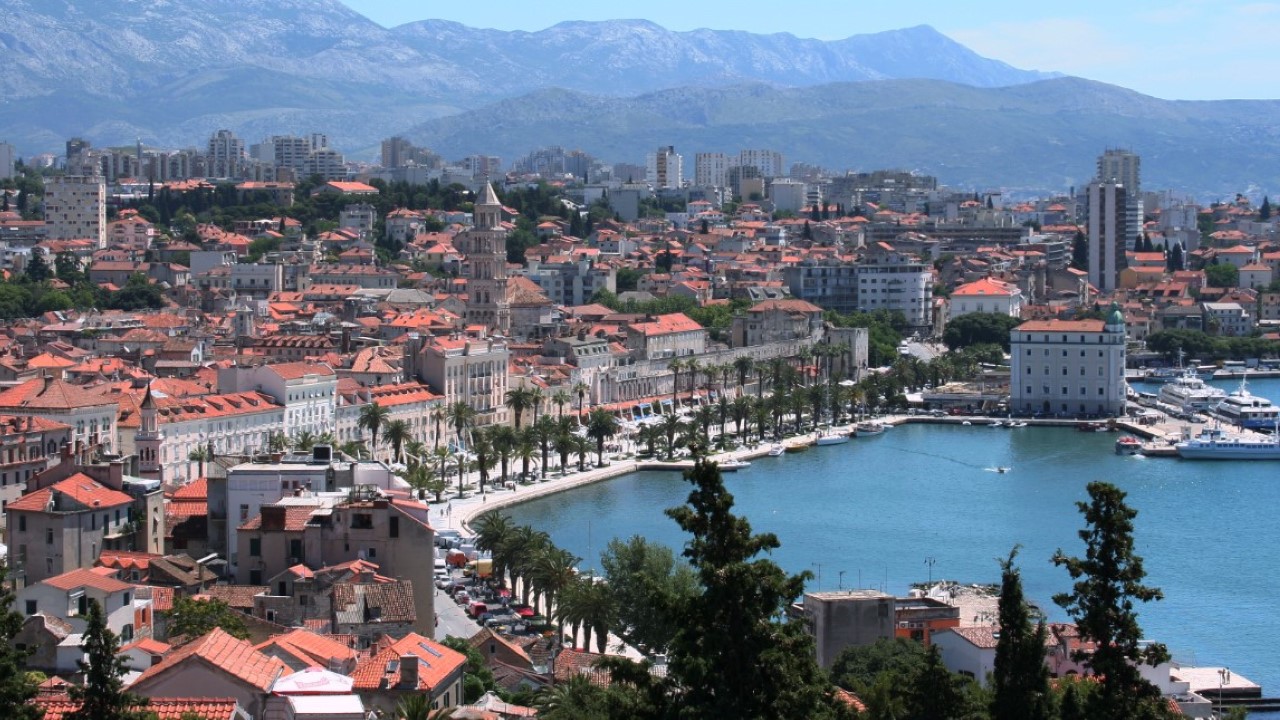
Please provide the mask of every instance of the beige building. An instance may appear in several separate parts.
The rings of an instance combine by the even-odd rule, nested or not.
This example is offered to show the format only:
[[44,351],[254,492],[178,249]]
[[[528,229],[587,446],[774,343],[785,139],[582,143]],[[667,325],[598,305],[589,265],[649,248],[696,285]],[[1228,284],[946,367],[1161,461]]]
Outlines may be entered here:
[[406,349],[406,365],[411,368],[413,376],[429,385],[433,391],[444,396],[443,402],[446,408],[458,401],[465,402],[476,412],[475,425],[506,424],[509,414],[505,405],[505,396],[508,386],[508,367],[510,355],[506,341],[500,338],[434,337],[425,340],[411,333]]
[[70,442],[71,428],[65,424],[36,417],[0,416],[0,531],[4,528],[7,515],[4,511],[8,504],[18,499],[25,491],[30,478],[58,462],[60,448]]
[[1011,347],[1010,410],[1017,413],[1068,416],[1091,415],[1105,417],[1124,415],[1125,408],[1125,319],[1118,307],[1114,306],[1106,320],[1062,321],[1058,320],[1026,322],[1011,330]]
[[71,442],[77,453],[99,447],[106,453],[114,453],[118,446],[116,425],[118,406],[115,400],[50,376],[35,378],[0,392],[0,414],[43,419],[71,427]]
[[732,328],[732,346],[739,347],[762,345],[767,343],[811,339],[815,340],[822,335],[823,321],[823,309],[803,300],[786,300],[767,300],[754,305],[743,315],[734,318]]
[[650,320],[632,324],[627,327],[626,347],[638,359],[661,359],[704,354],[706,350],[707,332],[702,326],[682,313],[673,313],[657,316]]

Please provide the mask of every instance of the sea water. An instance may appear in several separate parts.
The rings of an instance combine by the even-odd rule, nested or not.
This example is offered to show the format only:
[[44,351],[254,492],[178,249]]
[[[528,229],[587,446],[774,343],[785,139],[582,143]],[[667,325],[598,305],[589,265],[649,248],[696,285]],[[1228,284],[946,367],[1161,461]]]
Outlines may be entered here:
[[[1143,558],[1148,584],[1162,588],[1165,600],[1139,606],[1139,620],[1148,638],[1166,643],[1179,661],[1202,665],[1228,665],[1273,693],[1280,680],[1280,658],[1273,651],[1280,634],[1280,614],[1273,609],[1280,594],[1280,521],[1280,462],[1194,462],[1114,454],[1115,433],[1086,433],[1064,428],[1000,428],[913,424],[843,444],[753,461],[752,467],[724,476],[738,513],[749,519],[755,531],[775,533],[782,545],[772,556],[788,572],[813,572],[808,589],[875,588],[899,594],[931,577],[985,583],[999,582],[998,562],[1017,544],[1026,594],[1055,620],[1068,619],[1050,598],[1071,588],[1069,575],[1049,561],[1059,547],[1069,555],[1083,554],[1083,518],[1074,503],[1087,499],[1086,483],[1100,479],[1119,485],[1138,514],[1135,523],[1136,552]],[[508,509],[514,520],[547,531],[556,543],[583,558],[582,569],[599,568],[599,554],[611,538],[640,535],[680,550],[687,538],[663,510],[684,503],[691,486],[676,472],[643,472],[558,494]],[[1280,401],[1280,380],[1250,382],[1250,391]],[[1237,383],[1214,382],[1228,390]]]

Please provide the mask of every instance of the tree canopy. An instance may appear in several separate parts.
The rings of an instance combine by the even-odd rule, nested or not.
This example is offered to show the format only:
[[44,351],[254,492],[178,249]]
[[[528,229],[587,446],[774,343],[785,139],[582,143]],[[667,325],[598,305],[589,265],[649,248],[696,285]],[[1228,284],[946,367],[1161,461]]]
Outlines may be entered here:
[[956,350],[974,345],[985,344],[999,345],[1005,352],[1009,351],[1011,341],[1009,332],[1023,322],[1019,318],[1001,313],[968,313],[949,320],[942,338],[949,349]]

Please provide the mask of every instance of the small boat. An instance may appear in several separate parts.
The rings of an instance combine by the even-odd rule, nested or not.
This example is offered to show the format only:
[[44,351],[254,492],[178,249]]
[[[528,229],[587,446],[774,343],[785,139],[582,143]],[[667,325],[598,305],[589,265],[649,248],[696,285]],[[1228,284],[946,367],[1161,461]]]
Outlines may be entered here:
[[885,425],[881,423],[872,421],[859,422],[855,426],[855,436],[874,436],[883,434],[886,429]]
[[1010,424],[1010,427],[1019,428],[1028,427],[1028,421],[1018,421]]
[[1122,455],[1136,455],[1141,453],[1142,447],[1141,441],[1136,437],[1129,435],[1125,435],[1118,439],[1115,444],[1115,453]]
[[828,431],[819,430],[815,439],[815,445],[822,446],[833,445],[847,443],[849,440],[849,435],[832,433]]
[[995,467],[996,472],[1000,474],[1004,474],[1008,472],[1010,468],[1002,466]]
[[750,467],[751,463],[746,461],[738,460],[727,460],[718,463],[718,466],[721,471],[728,472],[734,472],[738,470]]
[[1098,422],[1083,422],[1076,425],[1077,430],[1081,432],[1107,432],[1109,429],[1106,423]]
[[786,451],[786,447],[781,444],[776,444],[770,447],[768,452],[768,456],[773,457],[777,457],[783,455]]
[[790,453],[796,453],[801,452],[806,450],[810,447],[805,444],[799,444],[795,445],[790,445],[785,447],[785,452]]
[[971,426],[972,422],[968,420],[964,420],[961,424],[964,426]]
[[1003,421],[996,420],[989,424],[988,427],[997,428],[1005,427]]

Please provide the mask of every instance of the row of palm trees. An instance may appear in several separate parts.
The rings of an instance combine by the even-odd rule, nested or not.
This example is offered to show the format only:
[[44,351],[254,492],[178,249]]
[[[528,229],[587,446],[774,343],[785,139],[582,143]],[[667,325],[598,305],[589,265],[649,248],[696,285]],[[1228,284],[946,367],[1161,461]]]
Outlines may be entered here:
[[590,647],[594,635],[597,651],[603,654],[606,650],[608,633],[616,625],[618,617],[617,601],[607,585],[597,578],[579,574],[576,568],[581,559],[555,545],[546,533],[527,526],[516,526],[508,516],[495,512],[482,516],[476,523],[476,546],[491,553],[493,561],[493,577],[503,586],[519,592],[521,602],[532,605],[553,624],[560,628],[569,627],[575,640],[582,633],[583,647]]

